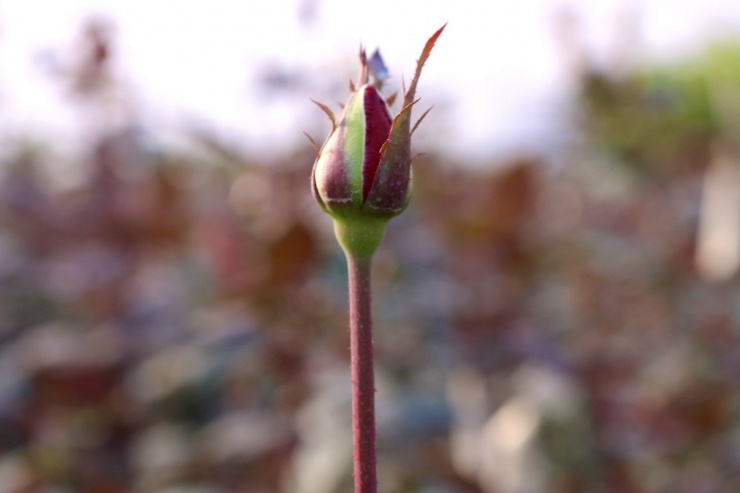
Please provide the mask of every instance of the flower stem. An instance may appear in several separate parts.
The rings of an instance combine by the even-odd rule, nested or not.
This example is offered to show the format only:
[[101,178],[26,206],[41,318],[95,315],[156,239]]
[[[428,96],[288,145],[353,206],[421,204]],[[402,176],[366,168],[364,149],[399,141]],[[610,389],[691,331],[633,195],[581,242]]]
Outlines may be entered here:
[[371,311],[371,272],[372,256],[360,257],[347,253],[349,280],[351,374],[352,384],[352,409],[355,493],[377,493],[376,458],[376,444],[374,368],[374,358]]

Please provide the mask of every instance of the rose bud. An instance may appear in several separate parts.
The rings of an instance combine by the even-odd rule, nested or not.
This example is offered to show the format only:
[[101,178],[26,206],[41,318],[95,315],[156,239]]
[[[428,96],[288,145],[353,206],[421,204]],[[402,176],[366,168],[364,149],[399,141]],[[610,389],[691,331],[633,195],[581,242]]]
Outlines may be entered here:
[[[358,255],[371,256],[382,239],[388,220],[404,210],[409,201],[411,189],[411,168],[410,143],[411,135],[426,114],[411,128],[411,108],[417,101],[414,97],[421,70],[444,26],[427,41],[417,65],[413,79],[404,95],[402,110],[392,119],[388,106],[394,97],[386,101],[379,91],[387,71],[378,53],[373,56],[369,65],[363,50],[360,54],[361,70],[357,88],[350,82],[351,94],[337,121],[330,109],[323,104],[317,103],[332,121],[332,132],[317,154],[312,173],[312,188],[314,197],[321,207],[334,218],[337,236],[343,248],[349,253],[348,248]],[[374,83],[368,82],[372,71]]]

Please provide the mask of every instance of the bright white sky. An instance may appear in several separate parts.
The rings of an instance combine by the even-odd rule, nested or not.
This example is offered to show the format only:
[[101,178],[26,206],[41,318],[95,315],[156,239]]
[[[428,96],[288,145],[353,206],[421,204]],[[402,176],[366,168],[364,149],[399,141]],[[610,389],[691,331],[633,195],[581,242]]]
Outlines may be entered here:
[[[423,43],[442,23],[450,21],[425,69],[419,92],[423,105],[435,102],[441,107],[425,121],[425,126],[442,129],[454,150],[485,152],[547,147],[551,145],[573,82],[563,50],[555,39],[554,14],[565,6],[577,14],[590,55],[605,64],[614,56],[619,20],[634,14],[638,26],[632,50],[636,56],[655,58],[684,54],[721,35],[740,32],[740,3],[736,0],[539,0],[489,1],[378,0],[361,2],[342,0],[273,0],[261,2],[238,0],[27,0],[5,2],[0,8],[0,136],[29,134],[70,143],[86,129],[80,108],[70,108],[58,81],[54,81],[41,61],[51,53],[61,66],[71,63],[83,20],[95,13],[105,14],[115,24],[117,67],[136,102],[142,126],[173,127],[185,117],[195,117],[250,148],[265,151],[290,147],[285,145],[307,128],[320,140],[328,128],[321,113],[307,100],[311,97],[329,102],[346,98],[345,81],[361,40],[371,50],[380,45],[396,86],[402,74],[409,78]],[[323,76],[323,80],[303,94],[266,97],[256,89],[257,72],[266,65]],[[312,22],[301,23],[298,12],[312,7],[315,13]],[[421,137],[434,135],[434,130],[421,128]],[[328,91],[335,82],[343,91]]]

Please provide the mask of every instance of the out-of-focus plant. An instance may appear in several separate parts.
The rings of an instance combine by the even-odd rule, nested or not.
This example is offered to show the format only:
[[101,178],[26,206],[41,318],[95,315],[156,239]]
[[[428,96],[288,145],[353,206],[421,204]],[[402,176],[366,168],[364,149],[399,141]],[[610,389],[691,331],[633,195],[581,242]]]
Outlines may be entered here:
[[612,79],[600,74],[590,73],[584,81],[583,99],[591,130],[599,145],[617,161],[648,174],[659,173],[706,163],[711,142],[722,134],[738,126],[739,117],[727,114],[738,106],[733,97],[740,82],[740,51],[733,43],[713,47],[700,59],[635,72],[622,79]]
[[374,400],[374,372],[371,309],[371,272],[372,258],[384,235],[387,222],[406,208],[411,194],[411,165],[410,144],[411,136],[426,113],[411,127],[411,109],[418,100],[414,98],[421,71],[437,39],[443,31],[444,26],[429,38],[418,61],[413,79],[405,92],[400,112],[393,119],[388,108],[395,98],[395,94],[386,99],[379,93],[387,72],[378,51],[369,61],[363,49],[360,53],[361,68],[358,84],[350,83],[351,95],[338,119],[327,106],[317,102],[332,121],[332,132],[320,150],[316,148],[317,156],[312,173],[312,188],[314,197],[323,210],[332,217],[336,236],[346,255],[349,275],[349,286],[355,491],[359,493],[375,493],[377,489],[376,464],[376,440]]

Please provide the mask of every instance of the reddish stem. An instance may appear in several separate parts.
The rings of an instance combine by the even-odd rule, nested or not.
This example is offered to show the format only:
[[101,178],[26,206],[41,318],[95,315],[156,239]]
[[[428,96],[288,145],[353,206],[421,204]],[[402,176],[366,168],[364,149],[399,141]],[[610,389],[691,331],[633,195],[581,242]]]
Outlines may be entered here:
[[374,363],[371,310],[371,257],[358,259],[348,254],[350,321],[352,397],[352,407],[355,493],[377,493],[376,458],[376,434],[374,400],[375,395],[374,378]]

